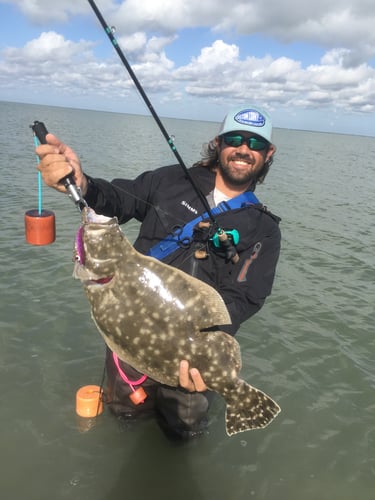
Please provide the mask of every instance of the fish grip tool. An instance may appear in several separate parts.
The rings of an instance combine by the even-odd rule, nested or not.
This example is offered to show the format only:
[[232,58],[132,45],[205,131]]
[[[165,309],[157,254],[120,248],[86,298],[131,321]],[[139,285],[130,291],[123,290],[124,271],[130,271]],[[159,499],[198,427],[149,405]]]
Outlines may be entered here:
[[[70,198],[75,204],[80,211],[85,207],[87,207],[87,201],[83,198],[79,187],[77,187],[74,181],[72,174],[70,174],[67,176],[60,180],[68,192]],[[39,121],[34,121],[33,125],[30,125],[30,127],[41,144],[46,144],[46,135],[49,133],[44,123]]]
[[213,214],[206,198],[196,184],[178,151],[171,136],[169,135],[142,86],[120,47],[114,34],[115,28],[109,27],[97,6],[94,0],[87,0],[91,7],[113,46],[145,103],[172,151],[203,205],[213,226],[217,232],[218,238],[226,254],[227,259],[235,263],[240,259],[236,251],[235,246],[224,229],[220,228]]

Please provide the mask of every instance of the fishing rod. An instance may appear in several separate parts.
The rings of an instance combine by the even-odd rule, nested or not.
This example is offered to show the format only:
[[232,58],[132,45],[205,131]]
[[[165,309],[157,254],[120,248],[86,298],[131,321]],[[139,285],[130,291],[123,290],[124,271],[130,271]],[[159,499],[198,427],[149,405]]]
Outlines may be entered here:
[[93,0],[88,0],[89,3],[98,19],[129,74],[154,119],[176,158],[200,199],[208,215],[216,230],[220,233],[226,233],[220,229],[211,211],[211,209],[207,200],[196,184],[184,162],[177,149],[171,137],[168,133],[155,110],[133,70],[120,47],[117,40],[114,35],[114,30],[107,24],[98,8]]

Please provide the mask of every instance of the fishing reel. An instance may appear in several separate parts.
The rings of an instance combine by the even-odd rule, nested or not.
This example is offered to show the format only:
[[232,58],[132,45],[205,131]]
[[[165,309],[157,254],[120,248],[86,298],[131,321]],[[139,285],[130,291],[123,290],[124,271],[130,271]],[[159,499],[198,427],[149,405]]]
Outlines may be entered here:
[[224,250],[225,254],[226,260],[230,261],[234,264],[239,261],[239,256],[237,252],[236,247],[239,241],[239,234],[236,229],[228,230],[218,229],[212,238],[213,245],[217,248]]
[[[239,242],[239,232],[235,229],[232,230],[226,230],[224,231],[227,236],[227,239],[229,239],[235,247]],[[211,240],[215,248],[220,248],[222,245],[222,241],[220,238],[219,231],[217,231],[214,235],[210,240]]]
[[194,231],[194,241],[200,246],[195,252],[195,257],[198,259],[204,259],[208,257],[207,244],[209,241],[216,250],[224,252],[226,260],[231,261],[235,264],[239,259],[236,249],[236,246],[239,242],[239,232],[235,229],[229,230],[217,229],[213,234],[213,227],[210,222],[200,221]]

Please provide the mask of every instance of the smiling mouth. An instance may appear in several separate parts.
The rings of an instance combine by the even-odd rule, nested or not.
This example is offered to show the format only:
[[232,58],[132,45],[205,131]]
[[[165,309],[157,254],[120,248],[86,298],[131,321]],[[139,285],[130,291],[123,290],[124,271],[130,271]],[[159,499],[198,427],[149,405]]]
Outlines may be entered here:
[[235,159],[234,159],[230,161],[229,164],[232,168],[239,169],[244,169],[248,170],[248,169],[252,168],[253,164],[252,163],[245,160]]
[[250,166],[254,163],[248,158],[245,158],[236,156],[235,157],[231,157],[229,161],[237,164],[246,166]]
[[234,163],[247,166],[252,164],[249,163],[249,162],[242,160],[235,159],[231,161],[235,162]]

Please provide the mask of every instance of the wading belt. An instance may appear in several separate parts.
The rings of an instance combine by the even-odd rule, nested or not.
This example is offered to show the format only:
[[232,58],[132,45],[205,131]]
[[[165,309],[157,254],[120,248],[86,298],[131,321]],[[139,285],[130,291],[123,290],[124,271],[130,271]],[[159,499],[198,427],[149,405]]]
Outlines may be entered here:
[[[161,260],[168,256],[179,248],[183,248],[189,246],[191,242],[194,228],[199,222],[209,218],[208,213],[206,212],[181,227],[179,226],[163,240],[159,242],[149,249],[147,255],[154,257]],[[221,202],[215,207],[211,209],[211,213],[215,216],[228,211],[240,208],[248,204],[259,204],[259,201],[253,192],[249,191],[229,200]]]

